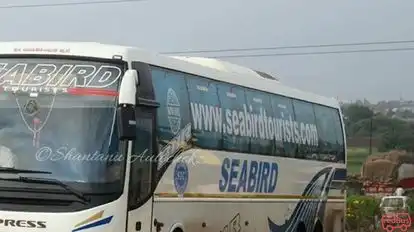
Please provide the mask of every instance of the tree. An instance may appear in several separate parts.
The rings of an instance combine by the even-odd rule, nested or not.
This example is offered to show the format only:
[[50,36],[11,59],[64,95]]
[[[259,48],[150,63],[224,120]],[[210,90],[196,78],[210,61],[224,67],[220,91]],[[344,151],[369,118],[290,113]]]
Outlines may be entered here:
[[406,128],[398,130],[391,130],[387,132],[381,137],[381,141],[379,149],[381,151],[388,151],[394,149],[405,150],[409,152],[414,152],[414,143],[413,145],[414,137],[414,131],[410,127],[406,127]]
[[[344,105],[342,110],[344,115],[347,134],[347,137],[367,137],[371,136],[380,139],[379,150],[382,151],[388,151],[392,149],[401,149],[414,152],[414,123],[409,121],[390,117],[386,115],[378,114],[380,115],[374,115],[373,111],[369,107],[359,104],[350,104],[348,105]],[[406,111],[404,114],[407,115]]]
[[361,120],[366,119],[372,118],[374,114],[372,110],[368,107],[362,105],[356,104],[351,104],[349,105],[344,107],[343,110],[345,116],[347,120],[351,123],[355,123]]

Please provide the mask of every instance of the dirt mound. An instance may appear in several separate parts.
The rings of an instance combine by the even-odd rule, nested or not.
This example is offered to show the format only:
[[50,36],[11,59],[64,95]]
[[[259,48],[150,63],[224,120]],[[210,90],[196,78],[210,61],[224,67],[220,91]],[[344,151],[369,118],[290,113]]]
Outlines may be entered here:
[[392,182],[398,180],[398,170],[401,164],[405,163],[410,164],[414,164],[414,156],[413,154],[398,150],[392,150],[392,151],[384,153],[375,154],[368,157],[362,167],[362,178],[366,180],[384,182]]

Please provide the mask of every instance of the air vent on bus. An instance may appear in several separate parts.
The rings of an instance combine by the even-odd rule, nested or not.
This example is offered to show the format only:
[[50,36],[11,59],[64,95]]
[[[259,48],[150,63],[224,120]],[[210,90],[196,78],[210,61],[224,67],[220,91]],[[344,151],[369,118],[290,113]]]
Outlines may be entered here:
[[254,71],[262,77],[268,79],[272,80],[279,81],[279,79],[271,75],[260,71],[254,70]]

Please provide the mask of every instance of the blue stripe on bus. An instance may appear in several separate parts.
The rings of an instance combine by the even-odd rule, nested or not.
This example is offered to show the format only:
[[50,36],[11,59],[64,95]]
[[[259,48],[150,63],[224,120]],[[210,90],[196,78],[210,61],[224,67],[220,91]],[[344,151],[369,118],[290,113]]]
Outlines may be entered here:
[[[300,200],[293,211],[288,220],[286,220],[284,224],[280,225],[276,224],[269,218],[268,219],[269,228],[270,232],[296,232],[299,222],[305,223],[306,231],[312,231],[314,224],[314,219],[317,217],[322,220],[324,216],[326,204],[326,200],[317,201],[311,200]],[[329,188],[331,183],[333,179],[333,175],[330,175],[333,168],[327,167],[318,172],[312,179],[303,192],[302,196],[316,195],[321,195],[325,192],[326,194],[329,193]]]

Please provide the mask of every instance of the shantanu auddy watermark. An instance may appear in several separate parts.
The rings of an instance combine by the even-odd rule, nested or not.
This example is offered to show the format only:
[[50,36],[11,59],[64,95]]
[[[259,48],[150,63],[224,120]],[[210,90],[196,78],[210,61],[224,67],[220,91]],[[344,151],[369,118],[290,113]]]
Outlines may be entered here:
[[[84,154],[80,152],[75,148],[69,148],[64,146],[57,149],[53,149],[49,147],[45,146],[38,149],[35,155],[37,161],[43,162],[48,161],[66,161],[89,162],[122,162],[126,160],[125,155],[121,154],[106,154],[98,152]],[[170,160],[171,156],[161,155],[148,155],[148,151],[147,149],[139,155],[133,155],[126,161],[131,162],[158,162],[165,163]],[[173,160],[173,162],[184,162],[191,165],[201,164],[197,157],[195,152],[189,155],[181,156]]]

